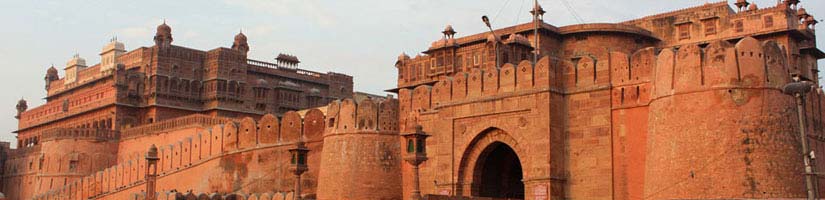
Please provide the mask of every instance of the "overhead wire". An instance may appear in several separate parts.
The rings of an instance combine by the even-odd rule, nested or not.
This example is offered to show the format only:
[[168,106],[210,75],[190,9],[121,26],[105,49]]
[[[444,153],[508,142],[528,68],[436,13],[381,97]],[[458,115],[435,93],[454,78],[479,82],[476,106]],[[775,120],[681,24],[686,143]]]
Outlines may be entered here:
[[527,0],[522,0],[520,5],[519,8],[518,12],[516,13],[514,17],[514,21],[513,24],[518,24],[519,18],[522,16],[521,13],[524,6],[524,2]]
[[564,6],[565,6],[574,18],[579,23],[584,23],[583,17],[582,19],[580,15],[578,15],[578,14],[572,6],[567,0],[560,0],[563,5]]
[[498,17],[501,13],[507,6],[509,4],[510,0],[506,0],[503,6],[500,7],[496,14],[491,20],[494,22],[496,21]]

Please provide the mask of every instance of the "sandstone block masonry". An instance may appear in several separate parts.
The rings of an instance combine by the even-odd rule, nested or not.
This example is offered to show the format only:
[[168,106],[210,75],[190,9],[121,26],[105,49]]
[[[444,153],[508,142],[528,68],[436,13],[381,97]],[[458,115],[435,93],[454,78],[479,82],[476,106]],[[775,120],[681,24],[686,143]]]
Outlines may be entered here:
[[[339,199],[357,195],[363,198],[382,196],[391,199],[401,199],[399,144],[396,120],[398,103],[393,99],[378,101],[366,99],[356,104],[351,98],[341,101],[335,101],[323,109],[311,109],[301,113],[291,111],[284,114],[281,118],[268,114],[257,121],[248,117],[240,120],[218,119],[201,115],[195,115],[125,130],[130,136],[119,141],[116,165],[107,168],[36,193],[33,199],[130,199],[139,197],[145,190],[145,178],[146,162],[144,155],[148,144],[159,147],[157,190],[167,196],[177,194],[165,192],[180,191],[210,192],[222,195],[237,193],[267,193],[292,191],[296,177],[289,170],[290,155],[288,149],[295,147],[297,141],[302,141],[310,150],[308,158],[309,171],[303,175],[301,183],[305,196],[315,197],[318,192],[317,199]],[[365,185],[339,184],[353,178],[363,180]],[[80,138],[71,134],[63,136],[62,140],[75,141]],[[366,191],[379,190],[386,192],[366,195]],[[382,168],[381,174],[372,169]],[[373,177],[372,182],[363,177]],[[137,135],[136,131],[146,131]],[[51,146],[69,146],[56,144]]]
[[[117,114],[111,124],[107,118],[85,118],[113,112],[97,104],[89,104],[90,114],[74,113],[73,106],[86,106],[69,100],[68,105],[38,108],[46,113],[68,108],[65,114],[39,116],[65,122],[63,129],[25,129],[23,135],[38,135],[27,139],[24,148],[8,152],[3,171],[3,191],[12,199],[137,199],[145,196],[145,161],[142,155],[151,143],[159,147],[157,188],[160,198],[210,198],[280,199],[291,191],[296,177],[289,172],[289,151],[299,140],[308,143],[310,170],[300,179],[305,199],[410,199],[416,174],[423,194],[452,199],[715,199],[805,198],[805,192],[797,113],[792,97],[782,94],[780,87],[796,79],[818,82],[817,60],[825,56],[815,45],[815,20],[794,1],[782,1],[774,7],[764,8],[739,0],[735,11],[726,2],[712,3],[620,23],[583,24],[559,27],[537,21],[458,38],[452,25],[444,29],[444,35],[419,56],[400,55],[395,65],[398,70],[397,99],[331,100],[325,107],[297,112],[291,111],[280,114],[229,114],[223,111],[192,113],[165,107],[147,111],[169,117],[131,127],[124,125]],[[818,89],[805,97],[804,121],[816,157],[825,157],[824,91]],[[420,164],[420,174],[413,173],[412,167],[401,159],[411,153],[398,133],[410,133],[419,125],[431,136],[423,143],[429,160]],[[249,48],[239,35],[231,50],[208,53],[208,63],[239,63],[241,53]],[[168,27],[160,26],[155,48],[173,48]],[[249,103],[230,96],[217,96],[218,101],[203,105],[222,107]],[[69,63],[80,74],[73,79],[84,81],[84,63],[76,59]],[[107,107],[128,114],[143,113],[142,109]],[[209,70],[207,74],[229,75],[240,68],[227,68],[219,72]],[[19,105],[22,119],[33,119],[25,104]],[[122,80],[130,70],[116,67],[113,73]],[[295,63],[293,56],[280,56],[284,63]],[[817,162],[814,169],[822,173],[825,163]],[[38,126],[30,121],[21,121],[23,127]],[[265,79],[256,83],[263,86],[275,83]],[[92,125],[76,127],[75,119]],[[114,81],[115,88],[129,88],[118,81]],[[544,14],[538,5],[531,13]]]
[[[532,22],[465,37],[456,37],[452,25],[445,29],[443,38],[432,43],[429,49],[413,57],[403,54],[397,60],[398,77],[399,115],[400,132],[410,132],[419,124],[433,136],[427,141],[429,160],[421,166],[421,186],[424,194],[481,197],[539,199],[669,199],[722,198],[800,198],[805,196],[802,158],[797,134],[799,129],[792,97],[782,94],[781,87],[795,78],[819,82],[816,60],[825,57],[814,45],[813,22],[805,20],[807,13],[791,1],[783,1],[775,7],[732,10],[725,2],[713,3],[616,24],[586,24],[557,27],[541,22]],[[818,156],[823,153],[822,128],[822,90],[806,96],[806,121]],[[405,195],[412,191],[412,169],[405,165],[402,169]],[[536,64],[531,61],[535,47],[541,53]],[[538,36],[533,31],[534,23],[539,23]],[[821,171],[825,166],[818,162],[816,169]]]

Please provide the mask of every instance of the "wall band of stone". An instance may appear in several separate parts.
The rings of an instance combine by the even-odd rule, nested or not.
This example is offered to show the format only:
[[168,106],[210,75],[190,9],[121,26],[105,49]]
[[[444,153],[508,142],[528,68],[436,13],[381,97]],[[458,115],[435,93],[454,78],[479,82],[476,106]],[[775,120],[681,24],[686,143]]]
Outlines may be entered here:
[[[325,123],[323,112],[316,109],[311,109],[303,116],[295,112],[286,112],[280,121],[276,116],[267,114],[257,122],[251,118],[245,118],[238,122],[231,121],[223,124],[213,126],[189,136],[182,140],[162,145],[156,144],[159,148],[159,180],[168,179],[175,179],[183,171],[198,171],[197,168],[209,167],[210,163],[250,152],[262,158],[270,152],[279,155],[274,162],[288,162],[288,154],[286,150],[299,140],[305,141],[312,151],[309,163],[314,169],[304,176],[313,178],[306,181],[310,185],[317,185],[317,168],[320,164],[320,152],[323,148],[323,139]],[[133,153],[120,152],[129,155],[127,160],[86,177],[80,177],[76,180],[51,190],[41,192],[36,195],[34,199],[47,199],[54,196],[67,197],[106,199],[117,199],[126,192],[143,189],[145,168],[145,159],[140,152]],[[272,177],[276,179],[285,179],[287,183],[291,177],[284,170],[281,177]],[[195,188],[200,187],[194,186],[178,185],[179,190]],[[304,191],[314,192],[315,186],[304,188]],[[169,126],[165,129],[175,130],[179,128],[174,126]],[[72,145],[50,145],[50,147],[67,146]],[[266,150],[273,148],[278,149],[274,152]],[[93,156],[80,156],[85,158]],[[99,159],[101,155],[94,158]]]

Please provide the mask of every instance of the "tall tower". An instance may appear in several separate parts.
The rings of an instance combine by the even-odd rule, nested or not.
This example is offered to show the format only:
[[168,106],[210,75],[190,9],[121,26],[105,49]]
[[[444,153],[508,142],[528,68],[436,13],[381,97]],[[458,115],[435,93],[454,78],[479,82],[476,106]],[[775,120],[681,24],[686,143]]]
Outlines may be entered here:
[[73,83],[78,80],[77,79],[78,72],[86,68],[86,63],[85,59],[82,58],[78,55],[80,54],[76,54],[67,62],[65,70],[65,75],[64,84],[69,84]]
[[110,72],[115,69],[118,63],[117,58],[121,55],[126,52],[124,43],[118,42],[116,38],[113,38],[108,44],[104,46],[100,54],[101,58],[101,63],[100,72]]

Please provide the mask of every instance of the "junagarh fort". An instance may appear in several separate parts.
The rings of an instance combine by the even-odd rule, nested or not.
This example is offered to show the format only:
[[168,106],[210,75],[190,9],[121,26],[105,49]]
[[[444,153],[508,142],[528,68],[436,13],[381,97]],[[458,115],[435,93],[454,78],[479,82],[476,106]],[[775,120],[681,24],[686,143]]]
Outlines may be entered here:
[[101,62],[93,65],[76,55],[63,66],[52,66],[45,71],[46,104],[31,109],[23,99],[17,105],[17,146],[2,145],[0,189],[7,200],[69,200],[89,199],[116,200],[196,199],[279,200],[289,199],[348,200],[589,199],[825,199],[824,164],[815,158],[825,158],[825,95],[819,87],[817,59],[825,58],[825,53],[816,47],[814,29],[817,22],[796,0],[786,0],[762,8],[745,0],[738,0],[733,4],[723,1],[617,23],[581,24],[559,27],[542,22],[544,11],[537,3],[530,12],[534,21],[464,36],[448,25],[423,53],[398,55],[397,61],[386,65],[397,69],[397,85],[386,90],[395,95],[379,96],[353,92],[353,77],[341,73],[308,71],[298,67],[299,57],[283,54],[270,63],[247,57],[250,46],[242,32],[226,42],[232,46],[201,50],[173,45],[173,29],[165,23],[159,25],[153,38],[155,45],[128,50],[114,39],[99,52]]

